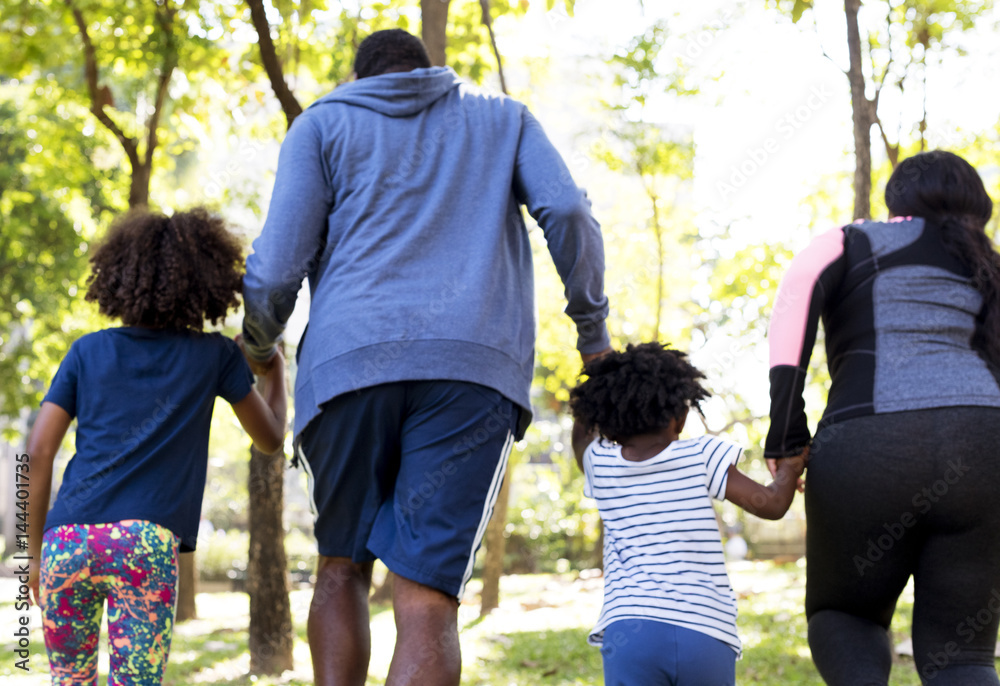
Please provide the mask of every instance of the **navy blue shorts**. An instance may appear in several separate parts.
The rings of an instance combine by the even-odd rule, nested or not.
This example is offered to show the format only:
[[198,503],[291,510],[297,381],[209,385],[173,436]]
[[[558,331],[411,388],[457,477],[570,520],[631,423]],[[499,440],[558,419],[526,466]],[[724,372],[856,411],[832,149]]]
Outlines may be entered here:
[[606,686],[632,686],[639,684],[647,686],[735,686],[736,651],[724,642],[701,632],[660,621],[637,619],[626,619],[611,623],[604,631],[601,650]]
[[381,559],[393,573],[457,597],[461,597],[502,483],[519,418],[519,407],[496,391],[478,384],[450,381],[406,381],[370,387],[333,398],[299,435],[296,450],[308,473],[319,553],[324,556],[350,558],[357,563]]

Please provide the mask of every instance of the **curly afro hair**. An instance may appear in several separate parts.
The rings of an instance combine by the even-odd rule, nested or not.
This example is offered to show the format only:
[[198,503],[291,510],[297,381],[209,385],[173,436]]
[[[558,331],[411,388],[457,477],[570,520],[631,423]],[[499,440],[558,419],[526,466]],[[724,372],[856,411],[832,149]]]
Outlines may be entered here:
[[97,302],[102,313],[113,318],[118,318],[127,326],[141,326],[160,329],[185,329],[202,330],[206,320],[214,323],[224,318],[230,308],[237,306],[242,285],[243,250],[236,237],[228,231],[224,220],[201,207],[169,216],[145,210],[132,211],[115,222],[104,240],[90,258],[92,273],[89,279],[86,300]]
[[625,351],[612,352],[587,363],[583,372],[588,378],[570,392],[570,405],[573,416],[590,431],[597,430],[604,438],[619,442],[632,436],[651,432],[669,426],[671,419],[680,419],[691,405],[700,411],[700,401],[711,395],[698,381],[706,376],[686,360],[686,354],[655,342],[634,345],[629,343]]
[[402,29],[389,29],[375,32],[364,39],[357,50],[354,66],[356,77],[360,79],[392,72],[405,71],[420,68],[428,68],[432,66],[425,46],[421,39]]

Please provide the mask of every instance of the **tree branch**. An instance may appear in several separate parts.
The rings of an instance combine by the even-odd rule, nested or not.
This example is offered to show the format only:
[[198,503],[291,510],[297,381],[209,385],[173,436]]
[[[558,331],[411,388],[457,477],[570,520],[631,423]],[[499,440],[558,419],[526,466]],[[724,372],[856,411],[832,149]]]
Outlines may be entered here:
[[845,76],[849,75],[848,71],[844,70],[838,65],[836,61],[826,50],[822,40],[822,35],[819,30],[815,10],[812,12],[813,24],[814,30],[817,36],[821,53],[828,60],[835,65],[838,70],[845,74]]
[[166,99],[169,83],[178,62],[177,46],[173,30],[173,22],[176,10],[171,6],[169,0],[164,3],[162,10],[158,7],[156,11],[156,18],[164,35],[165,47],[165,52],[158,81],[154,109],[147,123],[147,144],[145,154],[144,165],[151,167],[153,154],[158,144],[158,127]]
[[84,72],[91,103],[91,111],[98,120],[106,128],[119,140],[134,170],[142,166],[138,154],[138,145],[136,140],[126,134],[108,114],[104,108],[106,103],[110,101],[110,95],[105,87],[103,90],[99,83],[99,76],[95,49],[82,13],[75,5],[73,0],[65,0],[65,4],[71,12],[80,33],[84,48],[85,67]]
[[898,143],[895,145],[891,144],[888,138],[880,119],[876,115],[875,121],[882,139],[888,156],[894,170],[898,163],[899,152],[900,148]]
[[285,80],[282,66],[270,34],[270,26],[267,19],[262,0],[245,0],[251,12],[251,21],[257,33],[261,60],[273,90],[281,106],[286,118],[287,126],[290,127],[295,118],[304,111]]
[[[873,104],[873,119],[878,120],[877,111],[881,93],[888,77],[894,60],[891,31],[892,21],[892,13],[893,7],[889,3],[887,11],[886,23],[888,54],[888,59],[883,71],[882,77],[877,80],[874,96],[872,100]],[[872,52],[872,40],[870,37],[869,42],[869,58],[871,62],[873,76],[875,72],[875,64],[874,55]],[[904,78],[908,67],[904,68]]]
[[501,57],[492,25],[489,0],[481,0],[482,14],[482,21],[488,31],[493,51],[496,58],[499,77],[501,85],[501,89],[504,94],[508,94]]
[[722,427],[716,430],[710,429],[705,423],[705,431],[707,435],[718,436],[728,431],[734,427],[742,423],[745,420],[737,419],[733,419]]

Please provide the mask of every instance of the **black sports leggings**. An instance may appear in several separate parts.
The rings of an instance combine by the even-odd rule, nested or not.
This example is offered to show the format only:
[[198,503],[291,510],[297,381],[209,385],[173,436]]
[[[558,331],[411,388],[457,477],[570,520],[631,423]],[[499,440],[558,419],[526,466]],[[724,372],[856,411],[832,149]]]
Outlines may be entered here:
[[1000,408],[956,407],[894,413],[851,419],[824,429],[815,436],[806,480],[807,548],[806,614],[809,620],[809,641],[816,668],[830,686],[886,685],[891,670],[892,646],[887,632],[898,597],[912,574],[915,585],[912,638],[917,669],[925,685],[1000,685],[993,659],[1000,613]]

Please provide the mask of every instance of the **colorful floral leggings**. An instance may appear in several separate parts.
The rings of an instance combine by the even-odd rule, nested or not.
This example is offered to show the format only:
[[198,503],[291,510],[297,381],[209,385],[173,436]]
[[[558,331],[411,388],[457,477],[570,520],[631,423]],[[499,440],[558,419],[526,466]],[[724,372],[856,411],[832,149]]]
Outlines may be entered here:
[[50,662],[53,684],[97,684],[97,656],[101,618],[105,599],[108,605],[110,664],[109,686],[122,684],[139,685],[161,684],[171,639],[176,599],[178,542],[173,532],[147,521],[127,520],[106,524],[58,526],[44,533],[41,559],[40,590],[44,636]]

